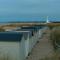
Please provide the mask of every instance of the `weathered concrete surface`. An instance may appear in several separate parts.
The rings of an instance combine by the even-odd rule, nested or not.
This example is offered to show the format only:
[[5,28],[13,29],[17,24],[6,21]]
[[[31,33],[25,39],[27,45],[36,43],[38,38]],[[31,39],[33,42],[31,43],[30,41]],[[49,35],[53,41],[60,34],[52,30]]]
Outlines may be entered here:
[[39,59],[43,58],[47,56],[50,57],[52,56],[54,52],[53,51],[53,46],[52,46],[50,41],[49,40],[49,32],[45,33],[47,34],[43,34],[45,35],[39,40],[39,44],[38,42],[34,48],[33,48],[31,53],[29,57],[28,55],[28,58],[25,60],[41,60]]

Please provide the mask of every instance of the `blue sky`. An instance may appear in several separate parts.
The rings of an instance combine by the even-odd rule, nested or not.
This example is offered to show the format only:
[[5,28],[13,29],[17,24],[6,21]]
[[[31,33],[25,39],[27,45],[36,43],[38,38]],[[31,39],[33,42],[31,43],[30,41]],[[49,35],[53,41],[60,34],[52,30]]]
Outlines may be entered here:
[[[59,21],[60,18],[60,0],[0,0],[0,22],[14,21],[33,21],[33,20],[37,21],[42,20],[47,20],[45,19],[46,17],[47,16],[52,16],[57,17]],[[57,19],[54,18],[49,18],[55,20]],[[41,18],[42,17],[44,18]],[[58,17],[59,17],[59,18],[58,18]]]

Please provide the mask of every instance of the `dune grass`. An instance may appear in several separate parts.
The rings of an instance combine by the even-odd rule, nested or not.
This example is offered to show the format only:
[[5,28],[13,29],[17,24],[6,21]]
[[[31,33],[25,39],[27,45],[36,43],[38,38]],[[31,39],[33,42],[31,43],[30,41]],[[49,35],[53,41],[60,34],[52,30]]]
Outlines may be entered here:
[[5,31],[1,26],[0,28],[0,32],[4,32]]
[[39,60],[60,60],[60,53],[57,51],[52,54],[54,55],[47,57],[49,56],[46,56],[43,58]]
[[[56,44],[57,43],[58,45],[60,45],[60,27],[54,27],[53,29],[52,27],[49,28],[51,29],[51,33],[50,33],[50,39],[54,49],[54,54],[51,57],[46,56],[46,57],[39,60],[60,60],[60,50],[59,50],[60,48]],[[55,43],[55,42],[57,42]]]
[[[53,45],[53,46],[55,50],[59,45],[60,47],[60,27],[54,27],[52,31],[51,29],[50,38],[50,39]],[[57,47],[57,45],[58,45],[58,46]]]

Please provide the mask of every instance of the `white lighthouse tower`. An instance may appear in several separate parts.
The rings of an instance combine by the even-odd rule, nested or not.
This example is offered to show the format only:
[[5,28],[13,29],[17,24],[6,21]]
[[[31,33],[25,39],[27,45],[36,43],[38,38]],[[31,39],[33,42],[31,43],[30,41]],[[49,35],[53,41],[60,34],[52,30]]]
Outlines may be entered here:
[[48,15],[47,17],[47,19],[46,23],[50,23],[48,19]]

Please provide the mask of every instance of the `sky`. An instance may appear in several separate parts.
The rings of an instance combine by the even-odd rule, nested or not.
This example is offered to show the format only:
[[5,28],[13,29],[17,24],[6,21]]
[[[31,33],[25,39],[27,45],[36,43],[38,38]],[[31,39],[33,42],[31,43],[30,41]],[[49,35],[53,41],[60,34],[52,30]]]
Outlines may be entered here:
[[54,20],[59,20],[60,22],[60,0],[0,0],[0,22],[4,22],[13,21],[38,21],[42,20],[40,21],[46,20],[46,16],[49,16],[49,19]]

